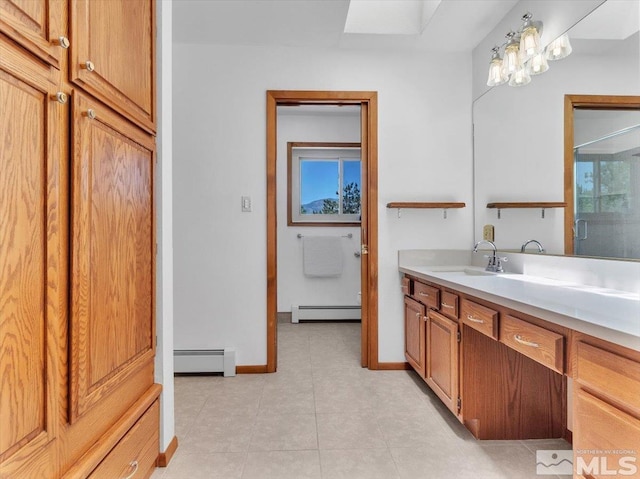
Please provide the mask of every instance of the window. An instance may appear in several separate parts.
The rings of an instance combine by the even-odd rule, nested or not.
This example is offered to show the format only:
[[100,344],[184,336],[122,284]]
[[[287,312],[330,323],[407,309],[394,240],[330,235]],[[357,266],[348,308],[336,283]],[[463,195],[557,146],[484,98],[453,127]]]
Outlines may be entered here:
[[631,214],[633,207],[633,193],[631,189],[632,167],[632,157],[628,154],[626,159],[620,155],[582,154],[576,156],[576,188],[577,210],[582,213],[608,213]]
[[360,224],[361,208],[361,152],[359,143],[300,143],[288,142],[288,225],[356,225]]

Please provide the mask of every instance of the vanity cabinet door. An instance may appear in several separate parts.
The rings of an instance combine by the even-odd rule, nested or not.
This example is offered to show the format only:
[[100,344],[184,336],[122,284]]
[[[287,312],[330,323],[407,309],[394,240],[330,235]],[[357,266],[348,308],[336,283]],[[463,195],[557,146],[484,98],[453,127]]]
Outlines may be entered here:
[[430,310],[427,317],[427,338],[426,351],[427,355],[426,382],[444,403],[454,414],[458,413],[459,370],[458,345],[458,323],[445,317],[436,311]]
[[404,297],[405,307],[405,356],[410,365],[419,373],[422,378],[425,374],[425,329],[426,309],[424,305],[408,297]]

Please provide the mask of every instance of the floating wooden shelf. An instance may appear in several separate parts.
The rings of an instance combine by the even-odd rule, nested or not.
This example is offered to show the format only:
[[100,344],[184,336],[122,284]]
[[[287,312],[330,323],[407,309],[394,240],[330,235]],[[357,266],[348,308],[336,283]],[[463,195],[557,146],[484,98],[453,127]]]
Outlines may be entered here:
[[488,203],[486,207],[489,208],[498,209],[498,219],[500,219],[501,215],[500,213],[501,209],[524,208],[537,208],[541,209],[542,213],[542,218],[546,217],[545,216],[545,209],[550,208],[563,208],[567,206],[567,202],[495,202],[491,203]]
[[463,202],[391,202],[387,204],[387,208],[398,208],[398,217],[401,218],[401,209],[443,209],[443,216],[445,220],[447,217],[447,209],[454,208],[463,208],[467,205]]
[[462,208],[466,206],[466,204],[462,202],[391,202],[387,204],[387,208],[400,208],[404,209],[415,208],[441,208],[445,209],[454,208]]

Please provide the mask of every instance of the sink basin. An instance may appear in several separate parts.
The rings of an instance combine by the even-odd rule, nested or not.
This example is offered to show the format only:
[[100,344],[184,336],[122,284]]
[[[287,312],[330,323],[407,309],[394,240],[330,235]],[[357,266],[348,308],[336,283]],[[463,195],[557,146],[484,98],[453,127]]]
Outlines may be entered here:
[[493,276],[499,274],[494,272],[486,271],[483,267],[463,266],[452,266],[450,267],[437,267],[429,268],[431,272],[438,273],[452,273],[451,276]]

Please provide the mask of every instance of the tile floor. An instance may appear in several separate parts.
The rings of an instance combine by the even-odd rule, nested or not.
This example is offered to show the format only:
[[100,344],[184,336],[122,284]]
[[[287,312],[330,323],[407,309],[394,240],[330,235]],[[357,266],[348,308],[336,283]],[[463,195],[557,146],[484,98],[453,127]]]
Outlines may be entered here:
[[541,441],[476,441],[443,405],[413,371],[370,371],[359,367],[360,327],[359,323],[280,323],[278,327],[278,372],[274,374],[240,375],[232,378],[214,377],[177,377],[175,382],[176,426],[179,448],[169,466],[155,471],[151,479],[269,479],[342,478],[346,479],[439,478],[509,479],[557,477],[535,475],[535,449],[570,449],[570,445],[562,440]]

